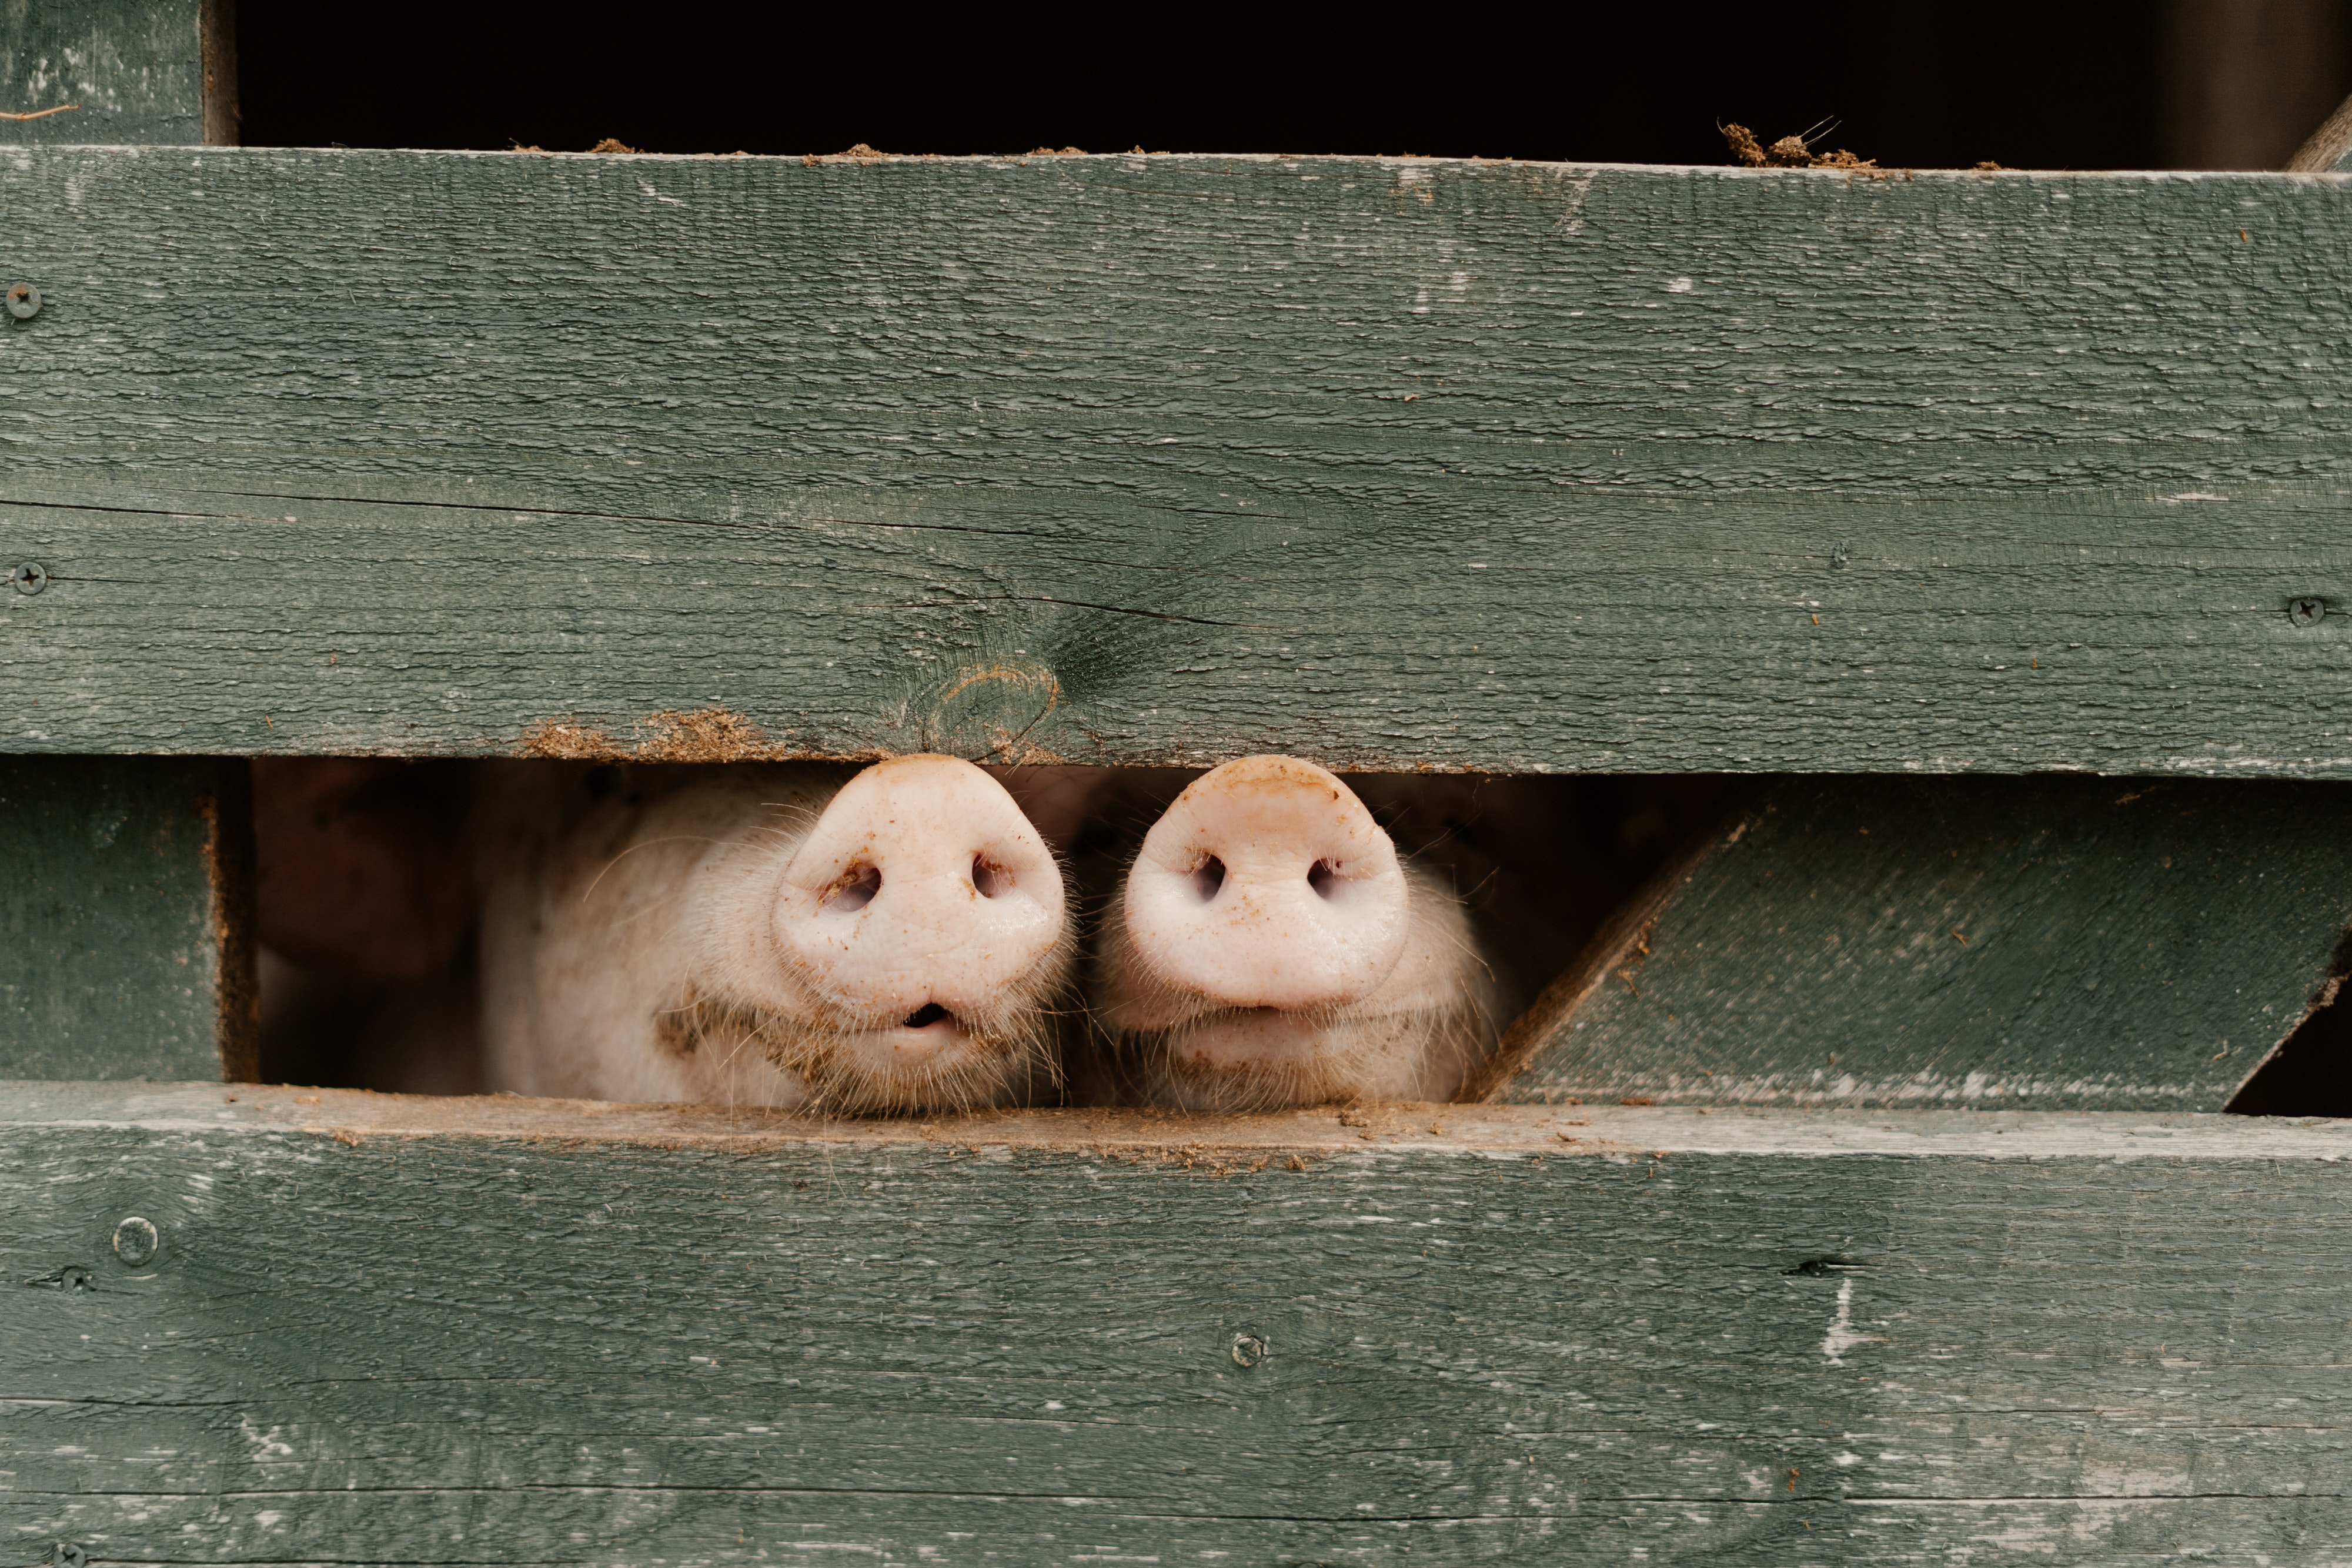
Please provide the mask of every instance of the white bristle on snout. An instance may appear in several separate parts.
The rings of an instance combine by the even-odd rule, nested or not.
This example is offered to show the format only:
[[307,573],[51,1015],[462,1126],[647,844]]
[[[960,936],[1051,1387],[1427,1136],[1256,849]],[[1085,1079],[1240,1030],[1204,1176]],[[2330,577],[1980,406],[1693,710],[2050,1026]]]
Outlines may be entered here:
[[1122,903],[1127,931],[1142,963],[1161,981],[1223,1006],[1290,1009],[1347,1003],[1371,993],[1394,971],[1407,942],[1410,894],[1392,841],[1340,779],[1312,763],[1283,757],[1252,757],[1224,764],[1191,784],[1150,831],[1129,876]]
[[776,939],[814,988],[837,1006],[911,1019],[929,1007],[959,1016],[985,1010],[997,994],[1051,956],[1065,936],[1063,877],[1051,852],[1006,791],[980,768],[953,757],[913,756],[876,764],[845,785],[807,833],[782,880],[772,912]]

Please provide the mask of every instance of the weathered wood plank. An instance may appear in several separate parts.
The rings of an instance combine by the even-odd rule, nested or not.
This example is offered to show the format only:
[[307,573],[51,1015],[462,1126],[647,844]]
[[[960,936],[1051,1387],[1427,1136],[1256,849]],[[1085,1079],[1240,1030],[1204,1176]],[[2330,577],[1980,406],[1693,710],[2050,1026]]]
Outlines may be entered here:
[[[310,1563],[372,1557],[454,1563],[754,1562],[856,1551],[893,1562],[1203,1555],[1249,1562],[1597,1560],[2100,1563],[2157,1552],[2237,1564],[2311,1557],[2352,1524],[2342,1492],[2352,1230],[2340,1177],[2352,1128],[2208,1116],[1399,1108],[1235,1120],[1078,1113],[817,1127],[749,1115],[269,1092],[23,1084],[0,1098],[0,1249],[16,1293],[0,1321],[6,1530],[26,1557],[61,1538],[102,1559]],[[1265,1359],[1240,1365],[1235,1336],[1263,1340]]]
[[1899,779],[1781,780],[1760,791],[1629,907],[1518,1022],[1466,1096],[1550,1103],[1635,1096],[1675,1104],[2001,1105],[2028,1109],[2220,1109],[2312,1009],[2333,998],[2352,944],[2352,796],[2332,783]]
[[[258,991],[252,936],[253,852],[248,765],[241,759],[58,758],[0,757],[0,836],[12,873],[0,887],[0,934],[9,956],[0,973],[0,1073],[25,1078],[122,1079],[252,1078],[258,1070]],[[0,0],[0,90],[12,94],[11,113],[38,112],[71,101],[65,112],[0,123],[0,145],[49,142],[200,142],[234,129],[234,16],[232,0]],[[34,612],[50,580],[40,560],[12,555],[0,562],[0,657],[11,673],[11,700],[35,712],[43,697],[16,685],[22,640],[7,635]],[[11,325],[29,325],[44,300],[18,298],[10,277]]]
[[26,149],[0,172],[41,315],[8,329],[5,546],[53,558],[54,588],[8,613],[12,672],[41,703],[0,715],[0,740],[22,749],[509,751],[540,721],[571,716],[629,740],[662,711],[726,706],[788,748],[844,754],[929,741],[1104,761],[1203,761],[1275,745],[1344,767],[2352,772],[2352,551],[2338,524],[2352,475],[2351,186],[2329,176],[1932,176],[1241,158],[835,161]]
[[205,47],[200,35],[200,0],[0,0],[0,110],[42,118],[0,122],[0,149],[12,145],[115,143],[196,145],[206,141]]
[[0,1075],[17,1079],[164,1080],[251,1076],[258,1026],[249,931],[250,821],[242,760],[0,757]]

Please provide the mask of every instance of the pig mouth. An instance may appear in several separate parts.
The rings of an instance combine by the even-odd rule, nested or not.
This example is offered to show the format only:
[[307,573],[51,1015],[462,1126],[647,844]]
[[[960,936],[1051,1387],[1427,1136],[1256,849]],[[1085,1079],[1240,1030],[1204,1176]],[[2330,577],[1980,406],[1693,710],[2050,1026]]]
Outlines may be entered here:
[[902,1020],[901,1027],[911,1030],[923,1030],[944,1021],[953,1028],[957,1025],[956,1016],[936,1002],[928,1002]]

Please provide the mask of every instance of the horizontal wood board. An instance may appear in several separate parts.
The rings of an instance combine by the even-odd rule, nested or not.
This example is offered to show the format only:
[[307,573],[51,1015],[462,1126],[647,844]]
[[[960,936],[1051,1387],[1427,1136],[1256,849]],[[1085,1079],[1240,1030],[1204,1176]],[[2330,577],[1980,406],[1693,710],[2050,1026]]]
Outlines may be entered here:
[[2331,782],[1907,778],[1777,780],[1755,792],[1686,860],[1633,902],[1515,1026],[1475,1090],[1522,1103],[1643,1098],[1675,1104],[1820,1104],[2218,1111],[2311,1009],[2333,998],[2352,944],[2352,793]]
[[107,142],[196,145],[205,141],[199,0],[0,0],[0,110],[27,114],[74,107],[29,120],[0,121],[0,147]]
[[251,958],[228,938],[227,904],[239,894],[220,884],[223,765],[212,758],[0,757],[0,1078],[167,1081],[222,1077],[225,1039],[234,1069],[250,1070],[251,1020],[236,1010],[252,1003]]
[[7,1271],[0,1527],[24,1561],[63,1541],[97,1561],[282,1563],[1170,1562],[2109,1563],[2145,1554],[2232,1564],[2323,1560],[2345,1539],[2351,1125],[2195,1116],[1388,1107],[1228,1121],[1076,1113],[824,1127],[722,1113],[265,1091],[17,1084],[0,1090],[0,1244]]
[[2339,176],[1895,174],[1288,158],[700,159],[215,149],[24,148],[0,158],[9,267],[44,290],[42,313],[0,332],[0,555],[40,561],[50,586],[0,613],[13,684],[0,744],[19,750],[509,752],[555,720],[634,747],[676,711],[726,708],[782,751],[848,755],[915,747],[1085,761],[1199,763],[1276,747],[1349,768],[2352,773],[2352,191]]

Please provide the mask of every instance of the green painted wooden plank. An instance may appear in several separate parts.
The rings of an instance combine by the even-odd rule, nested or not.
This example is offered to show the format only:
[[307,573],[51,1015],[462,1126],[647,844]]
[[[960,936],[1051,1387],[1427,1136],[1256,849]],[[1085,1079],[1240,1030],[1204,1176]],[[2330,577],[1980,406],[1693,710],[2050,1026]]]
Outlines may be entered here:
[[[205,66],[199,0],[0,0],[0,110],[42,118],[0,123],[0,147],[32,144],[200,144],[205,141]],[[71,105],[65,112],[42,114]]]
[[[2334,998],[2347,962],[2347,800],[2326,786],[1881,779],[1875,781],[1784,780],[1759,794],[1627,906],[1522,1019],[1465,1095],[1540,1103],[1636,1098],[1663,1103],[2231,1108],[2279,1113],[2343,1105],[2341,1076],[2327,1059],[2342,1026],[2287,1041],[2314,1009]],[[2282,1077],[2252,1072],[2280,1047],[2305,1053]]]
[[[257,1065],[257,996],[250,937],[251,826],[246,765],[198,758],[92,760],[0,756],[0,838],[8,868],[0,903],[0,1073],[20,1077],[174,1079],[251,1075]],[[26,145],[93,142],[156,143],[234,140],[234,6],[219,0],[0,0],[0,111],[36,118],[0,120],[0,150],[21,159]],[[10,701],[37,713],[44,695],[16,685],[22,628],[49,584],[41,562],[10,555],[0,568],[0,660],[10,671]]]
[[2339,524],[2352,481],[2352,187],[2331,176],[1920,175],[1270,158],[829,161],[47,149],[0,168],[16,266],[47,302],[5,338],[0,546],[55,562],[51,591],[8,613],[12,665],[40,702],[0,716],[0,740],[20,749],[510,751],[541,721],[570,717],[631,741],[661,712],[726,706],[786,749],[845,754],[931,740],[975,751],[1001,739],[1078,761],[1203,761],[1271,746],[1351,768],[2352,773],[2352,550]]
[[61,1539],[98,1560],[314,1563],[370,1559],[459,1563],[895,1561],[1514,1561],[2100,1563],[2159,1552],[2227,1563],[2315,1560],[2342,1538],[2351,1227],[2342,1178],[2347,1125],[2178,1115],[1730,1113],[1422,1106],[1225,1121],[1087,1113],[822,1127],[754,1116],[266,1091],[15,1085],[0,1105],[0,1248],[16,1291],[0,1329],[8,1384],[1,1518],[22,1559]]
[[1757,793],[1626,908],[1516,1025],[1467,1096],[1549,1103],[1637,1097],[1675,1104],[1820,1104],[2218,1111],[2312,1009],[2333,998],[2352,953],[2352,794],[2331,783],[2187,780],[2132,783],[2064,777],[2041,779],[1781,779]]
[[249,897],[249,808],[241,787],[245,765],[202,758],[0,758],[0,1075],[22,1079],[189,1079],[251,1076],[258,1040],[248,916],[240,907]]

